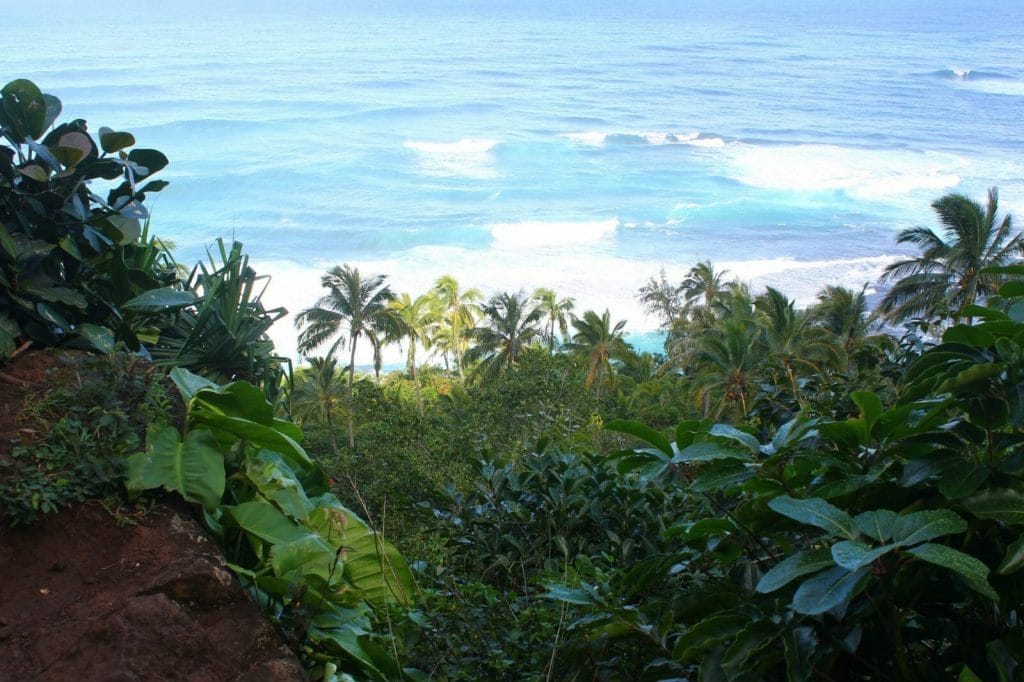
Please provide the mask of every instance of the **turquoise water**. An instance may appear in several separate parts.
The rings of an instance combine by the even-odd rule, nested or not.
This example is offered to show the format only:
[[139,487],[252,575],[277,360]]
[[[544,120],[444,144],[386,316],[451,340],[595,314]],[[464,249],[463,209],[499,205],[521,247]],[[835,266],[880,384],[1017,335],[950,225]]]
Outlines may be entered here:
[[[1008,211],[1024,207],[1024,3],[1016,2],[642,2],[298,2],[294,3],[146,2],[131,5],[59,2],[6,10],[12,45],[3,58],[8,78],[28,77],[63,100],[66,114],[134,132],[140,144],[166,152],[171,186],[152,198],[157,231],[177,241],[181,260],[196,260],[215,236],[244,241],[260,271],[274,274],[269,300],[296,310],[313,303],[323,269],[343,261],[389,275],[397,290],[419,293],[444,271],[486,291],[551,286],[583,307],[608,308],[637,332],[652,327],[633,300],[636,289],[662,266],[674,278],[704,258],[757,285],[777,285],[805,304],[826,283],[858,286],[873,279],[898,251],[893,235],[910,224],[934,225],[928,203],[949,190],[978,196],[995,184]],[[275,330],[279,346],[292,348],[291,329]]]

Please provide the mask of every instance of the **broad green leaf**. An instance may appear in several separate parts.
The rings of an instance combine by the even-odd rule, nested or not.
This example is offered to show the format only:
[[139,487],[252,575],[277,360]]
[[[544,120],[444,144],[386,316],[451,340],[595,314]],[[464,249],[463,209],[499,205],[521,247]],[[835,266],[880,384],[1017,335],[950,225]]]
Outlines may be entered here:
[[1019,626],[1001,638],[988,642],[985,646],[988,661],[996,671],[998,682],[1019,682],[1024,671],[1024,637]]
[[148,177],[154,174],[168,165],[168,160],[166,156],[157,150],[149,149],[134,149],[128,155],[128,161],[142,167],[146,172],[139,172],[139,178]]
[[755,589],[761,593],[769,593],[782,587],[797,578],[835,565],[830,552],[827,548],[817,550],[804,550],[791,555],[764,574]]
[[945,509],[936,509],[917,512],[897,517],[892,526],[892,539],[895,544],[906,546],[913,545],[946,535],[960,533],[967,531],[967,523],[959,516],[953,512]]
[[943,335],[943,343],[958,343],[971,346],[988,347],[994,344],[995,338],[989,333],[975,326],[971,325],[960,324],[952,327],[946,330]]
[[188,501],[201,504],[208,510],[216,509],[220,504],[225,486],[225,474],[223,456],[213,436],[207,430],[193,429],[182,442],[177,430],[170,426],[153,424],[148,431],[146,452],[133,455],[128,458],[128,479],[126,485],[130,492],[135,493],[160,487],[179,494]]
[[857,420],[850,420],[839,422],[826,422],[819,424],[818,429],[822,436],[832,441],[849,448],[855,447],[861,443],[862,430]]
[[191,416],[194,421],[232,434],[257,446],[271,450],[281,455],[295,471],[302,473],[315,466],[303,448],[290,437],[271,428],[247,419],[222,415],[205,410],[193,412]]
[[755,475],[755,469],[742,463],[731,460],[719,460],[703,466],[690,485],[689,490],[693,492],[708,492],[721,490],[743,482]]
[[271,566],[275,574],[296,583],[305,582],[305,576],[316,576],[332,586],[340,582],[343,574],[343,564],[340,558],[340,552],[315,533],[306,533],[303,537],[287,542],[274,544],[271,548]]
[[184,368],[176,367],[170,371],[169,376],[178,388],[183,400],[187,402],[191,400],[194,395],[198,390],[206,388],[213,389],[219,388],[217,384],[206,378],[195,374]]
[[881,542],[887,542],[892,536],[892,528],[899,516],[898,514],[889,510],[881,509],[861,513],[853,519],[859,531],[875,540]]
[[860,408],[861,412],[858,420],[861,424],[862,432],[862,442],[866,443],[870,442],[873,428],[875,424],[883,414],[883,407],[880,398],[874,393],[867,391],[856,391],[851,394],[851,398],[856,405]]
[[850,541],[841,541],[834,544],[831,549],[831,555],[836,564],[850,571],[855,571],[870,564],[878,558],[897,548],[898,544],[890,544],[873,548],[860,542]]
[[691,445],[684,448],[673,458],[673,462],[689,462],[708,461],[724,459],[736,459],[748,461],[752,458],[747,453],[712,442],[705,442]]
[[975,516],[984,519],[992,519],[1015,525],[1024,524],[1024,493],[1011,489],[991,489],[968,498],[963,502],[963,506]]
[[745,664],[760,651],[771,644],[778,636],[778,626],[769,621],[760,620],[748,624],[744,629],[737,633],[731,644],[727,647],[723,655],[721,663],[723,669],[730,679],[736,679],[744,672]]
[[823,571],[803,582],[797,590],[792,601],[792,608],[799,613],[810,615],[818,615],[847,602],[858,594],[867,583],[870,573],[870,567],[863,567],[853,573],[839,566]]
[[365,522],[345,507],[330,493],[311,500],[316,507],[310,515],[310,524],[323,538],[336,547],[343,547],[344,576],[348,582],[361,591],[363,597],[374,604],[395,603],[409,604],[415,592],[415,581],[405,560],[393,545],[367,526]]
[[984,363],[973,365],[945,381],[935,390],[939,393],[958,392],[967,389],[978,383],[1001,375],[1005,368],[1004,363]]
[[11,126],[16,137],[20,138],[29,137],[38,139],[46,129],[47,121],[47,102],[39,88],[32,81],[25,79],[18,79],[7,83],[0,92],[2,99],[3,110],[0,114],[0,123],[6,123]]
[[78,325],[74,331],[75,335],[83,339],[94,349],[102,353],[112,353],[116,344],[116,339],[113,332],[108,328],[89,323]]
[[42,96],[46,104],[46,115],[43,126],[44,131],[52,126],[62,111],[62,105],[60,100],[56,97],[49,94],[43,93]]
[[593,606],[601,602],[594,594],[583,589],[570,587],[562,584],[546,584],[547,593],[544,595],[550,599],[576,605],[589,606]]
[[40,287],[26,286],[23,290],[26,294],[34,296],[47,301],[61,303],[84,310],[88,304],[86,299],[82,293],[74,289],[66,287]]
[[284,545],[302,540],[310,535],[310,530],[290,519],[270,503],[260,498],[237,505],[224,507],[226,515],[245,531],[257,537],[270,545]]
[[36,304],[36,310],[42,318],[56,327],[66,332],[70,331],[70,326],[66,319],[54,308],[44,303],[40,302]]
[[[965,316],[976,317],[985,320],[1009,320],[1008,316],[1003,312],[974,304],[963,307],[961,314]],[[1005,296],[1002,292],[1000,295]]]
[[999,600],[998,595],[988,582],[989,568],[983,563],[974,557],[944,545],[932,543],[926,543],[908,550],[907,553],[923,560],[959,574],[972,589],[995,601]]
[[675,431],[676,447],[678,449],[691,445],[695,439],[699,434],[707,433],[714,423],[709,419],[701,420],[683,420],[677,426]]
[[751,622],[748,617],[736,614],[723,614],[713,616],[703,620],[690,628],[677,639],[672,651],[672,655],[675,660],[686,662],[692,662],[698,659],[702,653],[713,647],[718,643],[733,637]]
[[937,483],[938,489],[943,496],[951,500],[963,498],[975,492],[988,478],[990,470],[987,466],[966,459],[960,458],[942,471],[942,474]]
[[672,446],[669,440],[659,432],[640,422],[628,420],[616,419],[607,423],[604,428],[608,430],[631,435],[653,446],[666,455],[670,457],[674,454]]
[[111,129],[103,126],[99,131],[99,136],[102,148],[104,152],[109,154],[117,152],[132,146],[136,143],[134,136],[130,133],[126,132],[116,132]]
[[92,152],[93,146],[91,139],[86,135],[76,131],[63,134],[55,147],[51,148],[51,152],[64,167],[69,169],[75,166]]
[[18,168],[18,172],[26,177],[41,183],[46,183],[51,173],[41,165],[35,163]]
[[147,312],[162,312],[172,308],[177,308],[189,305],[195,302],[196,298],[192,292],[179,290],[169,287],[147,291],[127,301],[122,305],[126,309]]
[[262,390],[247,381],[235,381],[220,387],[198,390],[193,396],[193,410],[207,411],[224,416],[241,418],[270,428],[274,421],[273,408],[267,400]]
[[760,442],[752,435],[734,427],[726,424],[716,424],[709,431],[710,435],[729,439],[740,444],[750,451],[755,456],[760,454]]
[[736,528],[731,520],[723,518],[704,518],[692,523],[688,522],[676,525],[664,531],[664,537],[679,537],[685,542],[723,535],[733,532]]
[[983,680],[979,677],[965,664],[957,678],[957,682],[983,682]]
[[297,522],[306,522],[313,508],[313,504],[308,498],[305,490],[293,471],[279,454],[266,450],[262,450],[255,456],[247,458],[244,466],[245,474],[264,497],[271,501],[280,509]]
[[853,519],[845,512],[819,498],[799,499],[793,498],[787,495],[783,495],[772,499],[769,503],[769,507],[778,513],[802,523],[822,528],[833,535],[853,540],[857,538],[858,532]]
[[1024,536],[1021,536],[1018,540],[1010,545],[1003,560],[997,569],[997,572],[1003,575],[1008,575],[1014,573],[1024,566]]
[[813,679],[813,667],[811,663],[811,658],[818,644],[818,639],[812,627],[798,627],[786,633],[783,638],[788,682],[806,682]]

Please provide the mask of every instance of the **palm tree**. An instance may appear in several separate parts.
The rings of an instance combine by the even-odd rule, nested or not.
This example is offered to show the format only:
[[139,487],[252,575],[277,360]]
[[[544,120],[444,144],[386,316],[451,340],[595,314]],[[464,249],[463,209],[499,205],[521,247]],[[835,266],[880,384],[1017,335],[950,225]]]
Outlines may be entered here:
[[711,261],[703,261],[698,263],[689,270],[680,287],[684,300],[684,310],[690,319],[705,326],[710,326],[713,311],[716,303],[727,293],[730,286],[723,282],[728,270],[716,271]]
[[750,400],[755,394],[763,364],[764,351],[759,330],[749,321],[726,321],[722,327],[712,329],[700,337],[696,360],[698,369],[694,381],[698,401],[702,406],[705,415],[718,419],[728,406],[738,407],[738,418],[745,418],[750,409]]
[[543,335],[537,324],[541,316],[540,309],[531,305],[525,293],[521,290],[514,294],[505,292],[494,295],[482,309],[484,325],[475,327],[469,334],[478,344],[465,353],[464,359],[471,362],[480,359],[481,363],[474,372],[474,376],[493,377],[516,362],[530,342]]
[[308,420],[322,423],[327,427],[333,452],[337,457],[339,453],[333,420],[335,411],[344,399],[345,370],[338,371],[337,360],[334,356],[309,358],[310,370],[302,373],[293,393],[292,404],[295,416],[304,421]]
[[329,290],[313,307],[303,310],[296,316],[295,325],[301,329],[298,339],[298,351],[306,352],[325,344],[333,337],[339,337],[329,348],[328,355],[333,355],[347,344],[350,352],[348,387],[348,432],[349,446],[354,449],[354,378],[356,349],[359,339],[365,336],[374,348],[375,368],[380,365],[380,350],[386,338],[398,338],[401,333],[401,322],[389,304],[396,297],[385,283],[386,275],[379,275],[363,278],[358,269],[346,264],[334,267],[321,277],[322,286]]
[[607,309],[599,317],[596,312],[589,310],[585,312],[583,318],[573,320],[572,324],[576,330],[568,347],[584,358],[586,371],[585,388],[590,389],[596,382],[597,386],[596,392],[599,398],[602,384],[606,383],[613,388],[615,383],[615,373],[611,361],[622,357],[629,349],[621,334],[626,323],[625,319],[618,321],[613,327],[610,321],[610,313]]
[[808,312],[796,309],[794,302],[773,287],[768,287],[765,293],[757,297],[755,304],[758,314],[758,321],[767,358],[781,368],[787,379],[794,398],[802,408],[803,401],[797,378],[798,370],[802,368],[809,373],[817,373],[819,369],[815,361],[821,361],[835,356],[835,351],[827,341],[827,332],[821,328],[811,326]]
[[921,249],[920,255],[893,263],[886,268],[883,279],[895,282],[880,302],[879,311],[891,321],[899,322],[915,316],[950,318],[956,324],[963,316],[964,308],[997,292],[1003,276],[981,272],[986,267],[1007,264],[1024,254],[1024,234],[1013,234],[1010,215],[997,220],[998,202],[997,188],[991,188],[986,209],[962,194],[949,194],[932,203],[945,232],[941,237],[930,229],[923,227],[910,228],[901,232],[896,241],[901,244],[914,244]]
[[390,303],[391,308],[395,311],[402,322],[403,337],[409,341],[409,345],[407,353],[407,367],[414,385],[419,416],[424,414],[421,392],[417,374],[416,357],[416,347],[427,340],[433,327],[437,324],[439,316],[439,301],[431,294],[423,294],[413,300],[408,293],[402,293],[398,298]]
[[448,328],[441,336],[446,339],[451,348],[445,348],[445,360],[447,365],[447,351],[451,350],[458,370],[460,379],[464,380],[463,358],[466,348],[466,332],[474,327],[480,308],[476,303],[484,298],[481,292],[474,288],[460,291],[458,282],[451,274],[445,274],[435,281],[434,290],[445,312],[445,321]]
[[870,329],[868,304],[866,295],[867,283],[859,291],[840,286],[829,285],[817,294],[818,302],[809,308],[808,314],[812,323],[826,331],[832,338],[832,344],[841,351],[843,369],[849,371],[850,361],[867,337]]
[[544,288],[537,288],[533,294],[532,300],[537,303],[542,314],[542,318],[547,320],[547,331],[545,335],[549,345],[549,350],[553,352],[555,345],[555,330],[556,324],[564,340],[568,334],[568,320],[575,303],[574,299],[570,297],[558,299],[556,294],[552,289]]

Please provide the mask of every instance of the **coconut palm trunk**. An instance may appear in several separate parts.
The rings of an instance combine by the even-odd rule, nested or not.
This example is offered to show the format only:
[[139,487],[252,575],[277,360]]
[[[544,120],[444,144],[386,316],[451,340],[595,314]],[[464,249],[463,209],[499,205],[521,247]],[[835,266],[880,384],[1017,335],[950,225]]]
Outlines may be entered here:
[[348,397],[347,423],[348,439],[349,447],[354,450],[355,448],[354,425],[354,382],[355,360],[357,340],[358,336],[354,336],[351,340],[349,373],[347,389]]

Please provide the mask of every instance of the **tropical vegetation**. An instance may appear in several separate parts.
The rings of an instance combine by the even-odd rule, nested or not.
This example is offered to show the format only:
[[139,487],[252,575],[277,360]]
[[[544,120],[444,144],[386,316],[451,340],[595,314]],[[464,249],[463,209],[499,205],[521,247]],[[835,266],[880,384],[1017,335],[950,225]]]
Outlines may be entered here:
[[[1024,671],[1024,510],[1024,239],[999,212],[994,189],[985,208],[958,194],[934,202],[944,234],[918,227],[898,237],[921,252],[890,265],[879,307],[872,312],[866,288],[825,287],[805,310],[777,288],[756,291],[704,260],[674,282],[663,270],[636,293],[666,333],[662,353],[639,353],[609,309],[576,311],[575,301],[545,287],[485,295],[445,273],[427,292],[395,294],[383,274],[362,274],[353,263],[331,267],[322,277],[325,296],[295,317],[305,362],[291,374],[265,334],[281,314],[260,304],[264,286],[237,245],[218,245],[187,277],[150,230],[140,207],[159,156],[126,152],[135,140],[109,130],[86,150],[84,125],[44,135],[57,104],[22,80],[3,91],[0,218],[0,357],[16,356],[25,345],[88,347],[103,353],[117,390],[93,390],[75,410],[41,399],[34,416],[55,426],[44,442],[18,448],[0,473],[7,522],[22,524],[86,497],[170,490],[187,500],[223,545],[231,568],[305,661],[313,679],[1018,680]],[[121,189],[102,200],[62,184],[78,172],[83,185],[111,176]],[[405,369],[382,373],[382,351],[390,344],[403,348]],[[26,198],[42,190],[63,198],[41,209]],[[356,366],[356,345],[372,352],[370,372]],[[112,291],[124,265],[132,288]],[[133,378],[141,364],[160,380]]]

